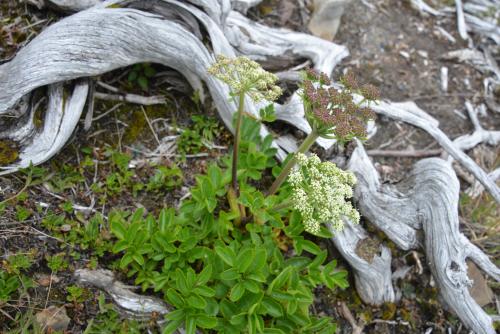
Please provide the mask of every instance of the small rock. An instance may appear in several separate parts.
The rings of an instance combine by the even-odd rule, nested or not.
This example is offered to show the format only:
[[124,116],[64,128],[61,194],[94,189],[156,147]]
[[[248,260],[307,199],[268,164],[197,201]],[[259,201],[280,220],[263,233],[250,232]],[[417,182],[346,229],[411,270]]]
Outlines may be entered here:
[[35,319],[39,326],[44,329],[45,333],[49,333],[52,331],[65,331],[68,327],[71,319],[67,315],[65,307],[63,306],[59,308],[55,306],[51,306],[47,308],[36,314]]
[[311,17],[308,27],[312,34],[326,40],[332,41],[337,33],[340,23],[341,18],[344,12],[344,8],[348,5],[351,0],[315,0]]
[[417,53],[423,58],[427,59],[428,57],[428,52],[422,50],[418,50]]
[[37,275],[37,282],[40,286],[45,287],[46,287],[52,284],[58,283],[60,282],[60,278],[58,276],[54,275],[40,274],[41,275]]
[[71,229],[72,228],[71,225],[67,224],[65,224],[61,226],[60,229],[61,232],[69,232]]
[[406,59],[410,59],[410,54],[408,52],[404,51],[400,51],[400,53],[399,51],[400,55]]
[[483,275],[472,261],[467,261],[468,273],[469,278],[473,281],[472,286],[468,289],[472,297],[480,306],[484,306],[492,302],[494,298],[494,295],[491,289],[487,284],[487,282]]

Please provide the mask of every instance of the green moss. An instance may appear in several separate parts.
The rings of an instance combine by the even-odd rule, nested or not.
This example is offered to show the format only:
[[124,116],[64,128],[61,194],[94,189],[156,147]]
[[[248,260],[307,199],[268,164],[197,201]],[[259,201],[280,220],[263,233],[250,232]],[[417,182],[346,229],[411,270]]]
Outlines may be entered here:
[[146,119],[142,110],[136,108],[132,113],[129,123],[129,127],[125,131],[123,139],[124,143],[129,144],[134,142],[145,129],[147,125]]
[[383,312],[382,315],[382,319],[386,320],[390,320],[394,318],[395,317],[397,308],[395,304],[393,303],[385,303],[382,308]]
[[18,145],[14,141],[8,140],[0,140],[0,166],[3,166],[8,165],[12,163],[18,159],[19,155],[19,149]]

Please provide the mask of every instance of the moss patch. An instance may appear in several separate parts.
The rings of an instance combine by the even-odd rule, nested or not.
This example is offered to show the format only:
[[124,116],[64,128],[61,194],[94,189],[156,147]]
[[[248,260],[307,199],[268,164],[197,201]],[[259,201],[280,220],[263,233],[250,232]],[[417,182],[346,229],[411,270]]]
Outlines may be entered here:
[[8,165],[17,160],[19,156],[19,149],[18,145],[14,141],[8,140],[0,140],[0,166],[3,166]]

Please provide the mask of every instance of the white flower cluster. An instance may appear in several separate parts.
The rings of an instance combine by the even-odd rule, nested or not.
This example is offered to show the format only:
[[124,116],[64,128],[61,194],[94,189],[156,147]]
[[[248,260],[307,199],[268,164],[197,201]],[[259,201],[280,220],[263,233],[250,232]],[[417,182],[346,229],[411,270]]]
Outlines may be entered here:
[[276,86],[277,76],[264,70],[257,62],[253,61],[246,57],[229,58],[223,55],[219,55],[216,62],[208,69],[208,73],[214,76],[230,86],[234,94],[238,94],[242,93],[247,94],[256,102],[263,100],[274,101],[282,94],[280,87]]
[[311,233],[318,233],[322,222],[331,222],[336,230],[341,230],[344,226],[342,218],[347,217],[356,223],[359,222],[359,214],[350,202],[345,201],[347,198],[351,198],[353,194],[352,186],[356,183],[356,179],[353,173],[344,171],[340,169],[334,164],[330,162],[323,162],[314,154],[308,157],[298,152],[297,157],[297,168],[290,172],[288,179],[292,187],[292,205],[301,215],[305,226],[305,230]]

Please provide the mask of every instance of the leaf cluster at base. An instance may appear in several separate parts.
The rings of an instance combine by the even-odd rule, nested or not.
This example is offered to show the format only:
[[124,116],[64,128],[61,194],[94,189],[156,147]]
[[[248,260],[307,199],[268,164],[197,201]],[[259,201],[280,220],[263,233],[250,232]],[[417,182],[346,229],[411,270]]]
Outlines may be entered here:
[[[305,237],[300,215],[290,209],[272,209],[289,198],[290,192],[286,186],[277,196],[266,197],[257,187],[268,169],[278,169],[274,160],[275,151],[270,137],[262,140],[259,135],[259,124],[253,120],[246,118],[243,123],[238,171],[240,190],[238,204],[246,208],[247,216],[243,219],[233,206],[228,205],[227,194],[231,178],[230,158],[222,159],[222,165],[213,164],[208,167],[207,174],[196,177],[196,184],[191,190],[191,197],[180,205],[179,209],[164,208],[157,218],[140,209],[133,213],[115,212],[109,216],[111,230],[118,240],[112,251],[121,254],[120,267],[145,290],[152,290],[160,294],[176,309],[166,316],[167,322],[162,333],[172,333],[183,327],[187,333],[201,332],[208,333],[335,333],[336,326],[331,318],[311,314],[315,288],[321,284],[333,289],[347,287],[346,272],[336,269],[336,261],[326,262],[327,252]],[[322,235],[329,234],[323,229]]]

